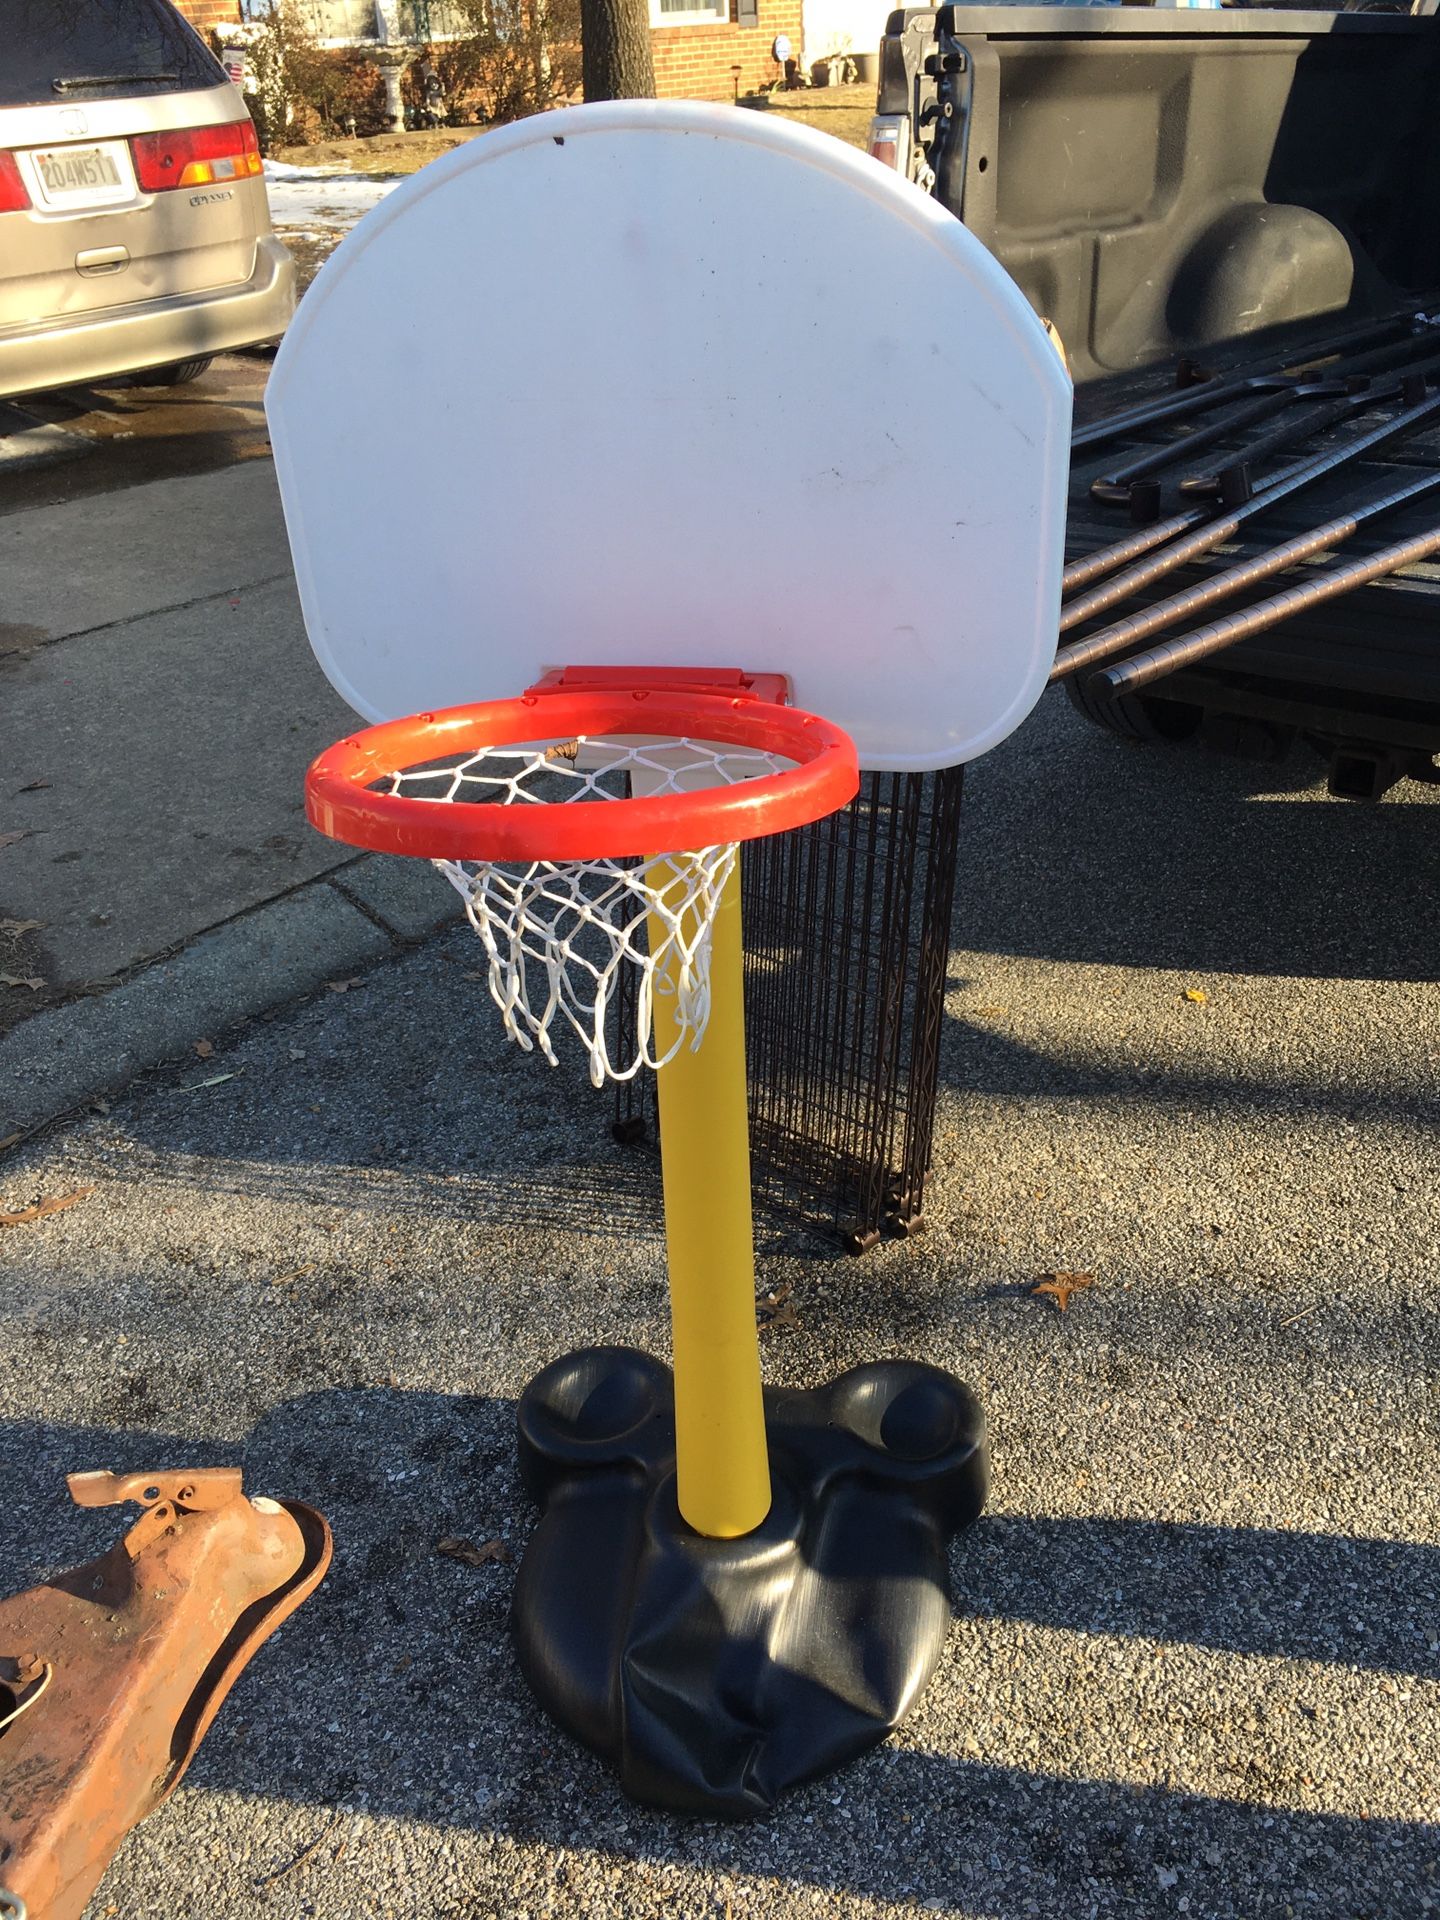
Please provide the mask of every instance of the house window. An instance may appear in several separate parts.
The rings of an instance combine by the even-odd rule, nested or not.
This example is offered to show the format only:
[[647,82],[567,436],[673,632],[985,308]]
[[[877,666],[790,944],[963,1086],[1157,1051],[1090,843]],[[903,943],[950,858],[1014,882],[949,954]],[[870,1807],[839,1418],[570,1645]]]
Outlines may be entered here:
[[652,27],[666,27],[689,24],[707,24],[728,23],[730,16],[729,0],[650,0],[650,23]]

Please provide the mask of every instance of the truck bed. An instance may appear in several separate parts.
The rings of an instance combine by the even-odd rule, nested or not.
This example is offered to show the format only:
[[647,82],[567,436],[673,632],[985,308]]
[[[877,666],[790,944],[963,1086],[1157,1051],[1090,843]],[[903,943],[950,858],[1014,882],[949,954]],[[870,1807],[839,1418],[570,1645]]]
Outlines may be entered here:
[[[1415,771],[1440,749],[1440,560],[1427,558],[1168,675],[1147,690],[1145,711],[1107,713],[1104,692],[1094,684],[1076,700],[1090,716],[1123,732],[1147,731],[1146,717],[1174,739],[1206,726],[1226,743],[1275,752],[1298,730],[1332,758],[1334,791],[1356,798],[1377,798],[1394,775]],[[1076,450],[1073,462],[1066,558],[1072,563],[1124,539],[1150,518],[1200,506],[1221,515],[1223,502],[1188,499],[1179,489],[1183,477],[1246,469],[1257,491],[1284,466],[1346,446],[1403,411],[1392,379],[1375,379],[1373,393],[1357,392],[1351,419],[1296,437],[1268,461],[1246,462],[1248,449],[1280,426],[1280,416],[1236,428],[1190,456],[1185,443],[1247,403],[1242,399],[1177,423],[1158,422]],[[1066,641],[1090,635],[1169,595],[1182,591],[1379,498],[1406,479],[1440,471],[1439,418],[1260,512],[1217,548],[1064,634]],[[1440,525],[1439,489],[1362,526],[1342,543],[1174,628],[1180,633]],[[1173,364],[1083,386],[1076,394],[1076,435],[1113,416],[1181,392]],[[1161,451],[1177,457],[1150,477],[1152,492],[1125,503],[1094,499],[1091,486],[1138,458]],[[1204,370],[1217,384],[1242,367],[1253,376],[1263,358],[1253,343],[1209,356]],[[1321,329],[1292,328],[1273,356],[1276,367],[1304,356],[1304,340]],[[1408,376],[1411,404],[1435,391],[1422,374]],[[1331,402],[1291,402],[1298,426]],[[1139,642],[1132,654],[1170,637],[1169,631]]]
[[[1393,14],[1118,7],[953,6],[892,13],[882,45],[878,112],[903,118],[903,166],[986,243],[1062,339],[1076,384],[1076,432],[1067,553],[1072,563],[1182,509],[1221,513],[1180,486],[1228,467],[1227,500],[1264,489],[1305,456],[1340,448],[1440,389],[1440,201],[1440,17]],[[1102,725],[1140,737],[1207,736],[1269,752],[1301,733],[1332,757],[1334,791],[1374,798],[1403,773],[1429,778],[1440,743],[1440,564],[1429,558],[1271,627],[1121,699],[1091,671],[1070,682],[1075,704]],[[1060,635],[1069,644],[1375,498],[1407,477],[1440,470],[1440,418],[1269,507],[1214,550]],[[1100,445],[1083,443],[1097,420],[1246,372],[1262,382],[1315,360],[1316,376],[1346,375],[1352,355],[1318,352],[1329,339],[1379,327],[1401,350],[1352,380],[1348,419],[1327,418],[1325,401],[1281,401],[1286,420],[1315,425],[1273,453],[1264,444],[1282,417],[1254,418],[1263,385],[1210,413],[1140,424]],[[1245,607],[1440,525],[1440,490],[1402,506],[1217,611]],[[1091,487],[1141,456],[1175,451],[1145,484],[1097,501]],[[1234,414],[1233,429],[1192,454],[1185,443]]]

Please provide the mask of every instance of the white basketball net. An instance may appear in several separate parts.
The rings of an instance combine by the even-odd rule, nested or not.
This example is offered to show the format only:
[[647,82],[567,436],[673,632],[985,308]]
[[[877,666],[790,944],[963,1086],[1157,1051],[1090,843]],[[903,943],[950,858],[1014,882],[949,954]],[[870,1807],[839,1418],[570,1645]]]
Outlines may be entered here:
[[[631,1079],[642,1066],[661,1067],[685,1045],[698,1046],[709,1015],[711,929],[724,889],[736,865],[737,847],[732,843],[664,854],[644,861],[607,858],[522,864],[437,860],[432,863],[458,890],[488,958],[488,987],[510,1037],[527,1051],[536,1046],[554,1066],[553,1030],[563,1018],[586,1047],[592,1084]],[[489,748],[442,766],[391,774],[387,791],[445,802],[516,804],[618,799],[644,795],[692,791],[773,773],[790,763],[769,753],[680,739],[636,747],[603,738],[583,738],[552,747]],[[606,1018],[626,967],[636,969],[634,1047],[617,1060],[609,1052],[620,1023]],[[674,1038],[662,1049],[654,1032],[655,999],[662,994],[673,999]]]

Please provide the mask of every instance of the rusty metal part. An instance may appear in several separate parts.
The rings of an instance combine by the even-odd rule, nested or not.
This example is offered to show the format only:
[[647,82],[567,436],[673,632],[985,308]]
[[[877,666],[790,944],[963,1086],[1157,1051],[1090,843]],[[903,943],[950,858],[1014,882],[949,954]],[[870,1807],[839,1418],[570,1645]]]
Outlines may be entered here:
[[[1228,540],[1246,521],[1266,511],[1285,498],[1421,428],[1440,424],[1440,395],[1433,395],[1407,407],[1336,449],[1302,459],[1275,476],[1243,506],[1198,526],[1187,536],[1064,603],[1058,624],[1062,634],[1109,609]],[[1119,544],[1128,549],[1134,538]]]
[[1440,528],[1432,528],[1414,537],[1391,545],[1370,556],[1333,567],[1314,579],[1101,670],[1097,675],[1114,694],[1134,692],[1173,671],[1334,598],[1434,555],[1440,548]]
[[225,1505],[242,1495],[242,1474],[239,1468],[204,1468],[172,1473],[119,1475],[102,1469],[67,1475],[67,1486],[74,1504],[87,1510],[134,1502],[148,1508],[162,1501],[173,1501],[189,1512],[210,1511]]
[[1440,472],[1421,473],[1346,513],[1260,553],[1179,594],[1158,601],[1123,620],[1060,649],[1049,677],[1052,683],[1117,656],[1160,631],[1338,545],[1368,523],[1440,488]]
[[324,1518],[304,1504],[245,1497],[239,1468],[129,1475],[86,1473],[68,1477],[75,1503],[90,1508],[135,1501],[144,1509],[125,1537],[103,1556],[0,1604],[0,1917],[30,1914],[32,1920],[77,1920],[117,1847],[132,1827],[173,1792],[228,1691],[259,1646],[318,1585],[331,1561],[331,1536]]
[[1177,536],[1201,525],[1210,523],[1213,517],[1208,507],[1193,507],[1181,513],[1143,527],[1119,541],[1068,563],[1062,572],[1062,592],[1069,595],[1103,575],[1145,555]]

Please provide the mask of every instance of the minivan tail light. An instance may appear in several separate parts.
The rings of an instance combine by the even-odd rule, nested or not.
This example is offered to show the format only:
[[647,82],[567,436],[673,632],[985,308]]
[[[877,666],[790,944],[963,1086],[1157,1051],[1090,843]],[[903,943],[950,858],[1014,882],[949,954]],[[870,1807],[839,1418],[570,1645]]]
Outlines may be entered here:
[[155,192],[228,182],[261,174],[263,167],[254,126],[248,118],[239,122],[134,136],[131,142],[137,180],[142,191]]
[[868,146],[869,154],[886,166],[908,176],[910,156],[909,115],[876,115],[871,122]]
[[7,151],[0,151],[0,213],[29,209],[31,203],[29,193],[20,174],[13,154]]

